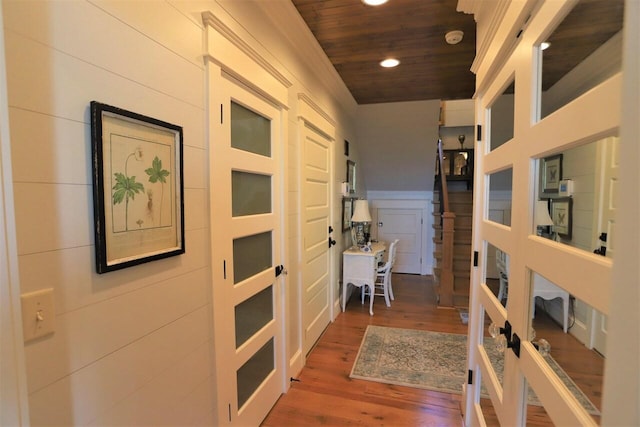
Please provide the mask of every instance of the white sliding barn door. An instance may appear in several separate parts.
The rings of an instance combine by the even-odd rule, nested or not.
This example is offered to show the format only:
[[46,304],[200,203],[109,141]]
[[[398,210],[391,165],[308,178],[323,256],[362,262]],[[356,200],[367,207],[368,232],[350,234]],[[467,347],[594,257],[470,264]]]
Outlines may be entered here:
[[[573,86],[565,81],[550,87],[544,85],[544,61],[552,57],[553,41],[547,53],[541,52],[540,43],[549,39],[575,5],[592,8],[592,2],[529,1],[509,3],[502,11],[504,15],[487,54],[474,65],[478,71],[476,102],[476,116],[482,130],[476,142],[476,162],[473,248],[479,255],[478,267],[472,272],[471,287],[468,364],[472,380],[465,388],[465,424],[469,426],[499,424],[512,426],[529,424],[527,414],[536,412],[550,419],[554,425],[597,425],[599,418],[590,413],[549,362],[538,351],[543,339],[549,338],[552,358],[559,359],[560,346],[554,346],[555,341],[537,331],[537,337],[531,333],[541,315],[532,313],[532,299],[542,283],[555,293],[572,297],[607,316],[610,309],[612,260],[593,254],[589,234],[584,248],[580,240],[582,223],[560,222],[565,219],[591,217],[593,179],[589,183],[579,175],[562,177],[562,161],[568,163],[573,149],[615,135],[619,126],[622,79],[619,70],[598,78],[588,90],[571,97],[562,86]],[[498,191],[504,192],[505,186],[510,188],[511,218],[500,221],[489,216]],[[551,207],[551,217],[556,220],[550,236],[538,233],[536,225],[543,219],[534,215],[537,200]],[[489,253],[508,263],[504,281],[487,280]],[[575,194],[571,200],[559,196],[558,187],[561,178],[570,178],[583,183],[576,188],[591,195]],[[491,322],[503,329],[490,331],[500,333],[509,346],[503,353],[496,353],[488,326]],[[581,63],[569,78],[592,78],[586,63]],[[536,394],[540,406],[531,405],[528,388]],[[507,296],[503,302],[496,297],[503,286]],[[595,164],[595,159],[584,159],[584,164]],[[481,385],[490,397],[481,396]],[[495,418],[485,418],[489,412],[495,413]]]

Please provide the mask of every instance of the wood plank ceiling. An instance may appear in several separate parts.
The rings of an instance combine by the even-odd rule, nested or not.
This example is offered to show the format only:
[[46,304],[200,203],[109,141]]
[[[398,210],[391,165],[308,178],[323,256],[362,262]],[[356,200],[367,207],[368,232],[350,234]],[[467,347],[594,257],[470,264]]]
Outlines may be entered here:
[[[440,99],[444,100],[472,98],[475,90],[475,76],[470,69],[476,53],[475,24],[472,16],[456,11],[458,0],[391,0],[378,7],[367,6],[359,0],[291,0],[314,35],[357,102],[361,104]],[[543,85],[545,90],[622,28],[623,0],[581,0],[550,37],[553,48],[545,51]],[[453,29],[465,32],[460,44],[452,45],[446,43],[445,34]],[[389,69],[379,67],[379,61],[393,56],[402,62],[398,67]]]
[[[475,76],[470,70],[475,54],[475,23],[472,15],[456,12],[457,0],[392,0],[378,7],[367,6],[359,0],[291,0],[294,4],[357,102],[361,104],[436,99],[468,99],[472,97],[475,87]],[[460,30],[464,32],[463,40],[457,45],[448,45],[445,40],[445,34],[453,30]],[[397,58],[401,63],[398,67],[386,69],[380,66],[379,62],[389,57]]]

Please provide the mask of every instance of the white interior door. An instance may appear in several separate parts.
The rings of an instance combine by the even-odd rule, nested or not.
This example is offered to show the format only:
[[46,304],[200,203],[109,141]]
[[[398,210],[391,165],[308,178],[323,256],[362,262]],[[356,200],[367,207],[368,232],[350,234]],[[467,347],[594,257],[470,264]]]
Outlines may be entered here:
[[219,425],[259,425],[283,391],[283,344],[281,279],[276,277],[275,271],[281,260],[281,165],[281,111],[257,95],[222,77],[216,91],[219,108],[214,105],[210,110],[215,114],[219,111],[221,116],[211,118],[213,125],[210,159],[211,187],[211,206],[214,343]]
[[397,239],[401,240],[398,242],[396,263],[394,266],[394,272],[398,273],[421,274],[422,252],[422,210],[418,209],[400,209],[380,208],[377,211],[378,225],[378,240],[389,243]]
[[[495,421],[502,425],[528,425],[528,411],[542,413],[555,425],[597,425],[596,419],[590,415],[552,366],[536,349],[542,346],[541,337],[550,339],[552,359],[561,348],[556,348],[551,338],[531,333],[534,326],[532,307],[534,273],[542,276],[557,289],[564,291],[605,315],[609,312],[612,261],[592,254],[591,248],[581,248],[579,222],[570,227],[558,223],[552,228],[562,236],[557,242],[535,232],[543,217],[534,216],[536,200],[559,197],[558,188],[564,153],[566,161],[570,150],[613,134],[620,122],[621,76],[616,71],[594,83],[590,90],[572,95],[580,84],[565,80],[552,86],[542,86],[545,59],[553,57],[543,53],[539,43],[548,39],[578,2],[551,2],[511,2],[505,19],[494,40],[513,40],[509,35],[513,28],[524,28],[511,54],[503,56],[504,62],[490,63],[500,56],[493,56],[478,66],[477,116],[483,131],[476,145],[476,166],[473,246],[480,259],[478,267],[472,272],[468,364],[472,380],[465,388],[465,425],[483,425]],[[508,256],[508,299],[504,305],[497,297],[499,284],[487,280],[487,252],[496,248]],[[503,176],[511,176],[511,219],[500,222],[489,216],[496,199],[492,197],[492,182],[502,181]],[[572,200],[556,200],[555,205],[577,220],[583,217],[594,196],[576,192]],[[492,323],[502,329],[492,329],[506,348],[496,356],[487,325]],[[584,63],[579,64],[580,73],[570,75],[568,79],[594,75],[603,61],[592,61],[600,65],[592,70]],[[541,406],[531,405],[528,388],[533,390]],[[492,407],[497,419],[487,420],[488,406]],[[481,397],[481,385],[489,396],[488,400]],[[584,184],[581,191],[594,186],[592,177],[589,185]],[[594,159],[585,159],[584,163],[595,164]],[[590,244],[591,233],[589,229],[586,246]]]
[[325,136],[307,126],[303,126],[302,137],[302,163],[303,185],[302,193],[303,209],[303,265],[302,269],[303,305],[303,324],[304,328],[303,343],[303,349],[306,356],[329,323],[331,314],[330,307],[330,268],[329,245],[330,235],[329,231],[331,206],[330,176],[331,158],[331,141]]

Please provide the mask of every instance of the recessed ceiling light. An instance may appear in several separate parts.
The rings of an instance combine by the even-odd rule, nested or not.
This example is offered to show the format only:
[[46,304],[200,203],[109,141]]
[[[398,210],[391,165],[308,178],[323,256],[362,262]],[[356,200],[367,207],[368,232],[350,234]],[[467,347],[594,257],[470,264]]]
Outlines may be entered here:
[[387,2],[389,0],[362,0],[363,3],[370,6],[378,6],[383,4]]
[[545,50],[550,47],[551,43],[547,42],[542,42],[540,46],[541,50]]
[[395,67],[399,65],[400,61],[394,58],[389,58],[380,62],[380,64],[382,67],[389,68]]

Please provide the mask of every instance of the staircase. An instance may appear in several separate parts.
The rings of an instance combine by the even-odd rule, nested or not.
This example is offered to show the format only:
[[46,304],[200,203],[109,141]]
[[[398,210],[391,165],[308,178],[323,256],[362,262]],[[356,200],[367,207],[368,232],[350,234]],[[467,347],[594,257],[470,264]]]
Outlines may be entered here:
[[[471,257],[472,225],[473,199],[473,191],[449,191],[449,210],[455,214],[454,224],[453,273],[453,306],[467,308],[469,300]],[[433,210],[435,235],[434,240],[435,247],[434,256],[435,261],[434,274],[435,281],[439,286],[442,270],[442,225],[440,211],[440,194],[437,190],[434,194]],[[437,293],[440,299],[440,285]]]

